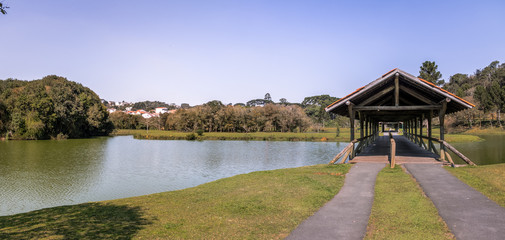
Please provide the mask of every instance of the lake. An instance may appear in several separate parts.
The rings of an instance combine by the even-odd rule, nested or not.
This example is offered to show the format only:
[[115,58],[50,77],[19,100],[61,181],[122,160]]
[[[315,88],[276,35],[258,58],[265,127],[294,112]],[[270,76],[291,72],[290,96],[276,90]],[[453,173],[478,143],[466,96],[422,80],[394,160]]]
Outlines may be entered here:
[[[484,165],[501,163],[505,163],[505,135],[485,135],[483,136],[478,136],[486,140],[479,142],[457,143],[451,143],[455,148],[466,156],[471,160],[478,165]],[[452,154],[453,159],[459,163],[465,164],[464,162],[454,155]]]
[[347,144],[331,142],[280,142],[258,141],[181,141],[159,140],[137,140],[130,136],[120,136],[88,139],[76,139],[57,141],[46,140],[40,141],[0,141],[0,215],[7,215],[56,206],[129,197],[187,188],[222,178],[250,172],[328,163]]
[[[283,142],[261,141],[187,141],[165,140],[137,140],[130,136],[120,136],[88,139],[77,139],[57,141],[0,141],[0,215],[9,215],[48,207],[129,197],[187,188],[222,178],[250,172],[328,163],[348,143],[322,142]],[[487,141],[467,143],[453,143],[454,146],[478,165],[500,163],[505,162],[505,136],[480,136]]]

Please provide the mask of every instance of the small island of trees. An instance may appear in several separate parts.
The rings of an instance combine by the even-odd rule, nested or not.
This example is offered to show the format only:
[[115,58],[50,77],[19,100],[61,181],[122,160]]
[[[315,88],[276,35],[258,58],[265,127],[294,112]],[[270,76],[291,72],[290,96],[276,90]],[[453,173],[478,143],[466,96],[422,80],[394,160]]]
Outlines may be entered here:
[[0,133],[8,138],[19,139],[43,139],[80,138],[94,136],[108,135],[112,131],[113,126],[108,117],[108,113],[96,93],[88,88],[59,76],[51,75],[38,80],[26,81],[11,79],[0,81]]

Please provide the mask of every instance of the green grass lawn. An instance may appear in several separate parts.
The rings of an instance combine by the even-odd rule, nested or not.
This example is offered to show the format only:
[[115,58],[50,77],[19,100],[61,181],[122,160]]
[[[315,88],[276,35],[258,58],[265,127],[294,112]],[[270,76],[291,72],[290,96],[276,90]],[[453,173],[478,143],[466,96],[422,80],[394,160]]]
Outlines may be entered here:
[[16,215],[0,217],[0,239],[128,239],[132,238],[139,239],[280,239],[285,237],[300,223],[315,212],[338,192],[343,184],[345,176],[351,165],[317,165],[298,168],[256,172],[234,176],[187,189],[122,199],[50,208]]
[[[188,132],[153,130],[148,131],[144,130],[118,129],[113,132],[113,135],[132,135],[138,139],[176,140],[244,140],[267,141],[312,141],[349,142],[350,137],[348,128],[341,129],[340,136],[336,136],[336,130],[332,128],[328,128],[320,132],[304,132],[300,133],[286,132],[257,132],[245,133],[223,132],[205,132],[202,136],[198,136],[196,133]],[[466,134],[446,134],[444,139],[448,142],[462,142],[483,141],[478,136]],[[359,131],[355,131],[355,137],[359,137],[360,135]],[[188,139],[189,135],[193,135],[195,139]],[[433,137],[439,138],[439,135],[434,133]]]
[[505,130],[504,129],[495,127],[483,128],[481,128],[475,127],[471,129],[464,132],[463,133],[463,134],[480,135],[501,135],[505,134]]
[[378,174],[375,187],[375,194],[374,201],[365,239],[454,239],[454,237],[439,215],[434,205],[423,193],[421,189],[410,175],[404,172],[400,166],[393,169],[386,167]]
[[505,164],[492,164],[494,165],[472,166],[463,167],[455,168],[446,168],[448,171],[470,186],[487,196],[490,199],[494,201],[503,207],[505,207]]
[[[113,135],[132,135],[138,139],[150,139],[173,140],[245,140],[268,141],[330,141],[334,142],[339,141],[349,142],[349,129],[342,129],[340,134],[337,138],[336,132],[329,130],[318,132],[305,132],[301,133],[285,132],[257,132],[245,133],[223,132],[205,132],[202,136],[198,136],[196,133],[172,131],[152,130],[147,131],[145,130],[138,130],[118,129],[113,132]],[[193,135],[196,139],[188,139],[189,135]],[[358,132],[355,136],[359,136]]]

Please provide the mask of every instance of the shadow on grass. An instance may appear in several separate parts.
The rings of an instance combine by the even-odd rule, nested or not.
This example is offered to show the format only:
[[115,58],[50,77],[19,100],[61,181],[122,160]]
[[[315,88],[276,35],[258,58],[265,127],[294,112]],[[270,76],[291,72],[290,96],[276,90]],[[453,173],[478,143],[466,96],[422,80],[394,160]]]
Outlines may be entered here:
[[0,217],[0,239],[37,239],[41,238],[62,239],[129,239],[145,225],[149,224],[149,221],[143,218],[139,207],[120,206],[111,204],[89,203],[76,205],[57,207],[9,216]]

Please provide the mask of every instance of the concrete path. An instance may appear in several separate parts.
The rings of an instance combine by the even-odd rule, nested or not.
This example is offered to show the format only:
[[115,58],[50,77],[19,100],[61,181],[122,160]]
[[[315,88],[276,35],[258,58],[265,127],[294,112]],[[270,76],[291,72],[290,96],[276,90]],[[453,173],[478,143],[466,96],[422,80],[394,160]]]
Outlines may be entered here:
[[374,195],[374,189],[377,173],[386,165],[382,163],[356,163],[346,175],[344,185],[338,194],[318,211],[299,225],[286,239],[309,239],[313,240],[324,239],[362,239],[365,235],[372,206]]
[[465,240],[466,239],[505,239],[505,209],[461,181],[438,165],[416,164],[404,164],[407,169],[419,183],[425,193],[432,201],[438,210],[439,213],[457,239]]

